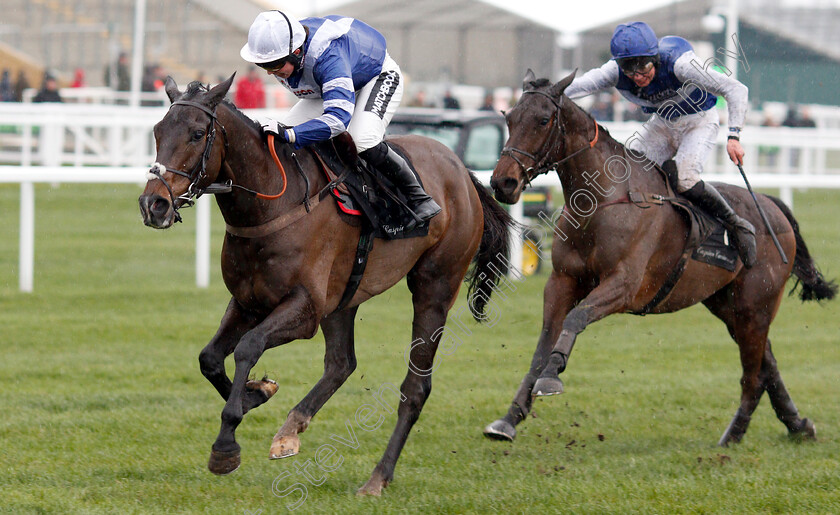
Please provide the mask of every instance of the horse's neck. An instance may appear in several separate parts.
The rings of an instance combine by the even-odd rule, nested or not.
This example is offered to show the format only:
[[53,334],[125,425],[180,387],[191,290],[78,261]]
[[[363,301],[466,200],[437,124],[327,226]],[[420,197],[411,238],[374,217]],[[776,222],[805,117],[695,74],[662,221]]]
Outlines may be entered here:
[[[559,173],[566,202],[574,201],[574,195],[586,195],[590,200],[594,198],[600,203],[626,198],[631,190],[635,190],[656,193],[665,193],[665,184],[655,166],[646,160],[642,163],[635,156],[631,156],[623,145],[616,141],[604,130],[599,130],[598,140],[593,148],[585,150],[561,166]],[[569,102],[568,111],[563,113],[566,123],[577,128],[584,127],[566,138],[566,153],[571,153],[588,146],[595,134],[595,121],[585,114],[581,108]]]
[[[228,134],[236,134],[236,139],[229,142],[228,147],[219,181],[230,181],[234,184],[266,196],[273,196],[283,192],[282,196],[272,199],[258,199],[253,194],[237,188],[233,189],[230,195],[217,198],[221,211],[227,222],[233,225],[258,225],[278,216],[284,212],[292,209],[323,185],[324,179],[318,177],[311,157],[307,151],[295,151],[296,160],[288,149],[278,148],[277,152],[283,171],[279,168],[268,151],[259,131],[247,126],[243,120],[225,120],[234,127],[227,129]],[[306,174],[308,181],[302,177],[301,171]],[[229,117],[236,118],[232,112]]]

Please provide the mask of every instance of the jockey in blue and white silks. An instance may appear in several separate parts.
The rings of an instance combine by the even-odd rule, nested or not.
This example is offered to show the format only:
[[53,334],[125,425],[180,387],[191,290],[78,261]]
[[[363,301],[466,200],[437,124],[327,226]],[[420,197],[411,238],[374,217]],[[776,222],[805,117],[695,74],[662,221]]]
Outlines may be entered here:
[[735,241],[744,265],[751,268],[756,259],[754,228],[749,222],[738,216],[714,187],[700,179],[703,165],[714,148],[719,128],[718,114],[714,110],[718,94],[727,101],[729,131],[727,151],[731,160],[738,165],[743,163],[744,152],[739,139],[748,106],[748,88],[735,79],[714,69],[697,57],[688,41],[675,35],[658,39],[652,29],[642,21],[616,27],[611,43],[613,59],[575,79],[564,91],[573,100],[613,86],[627,99],[652,116],[627,143],[627,147],[662,166],[669,175],[676,190],[702,208],[723,221]]
[[424,191],[406,162],[383,142],[386,129],[403,96],[404,80],[399,66],[388,54],[384,36],[373,28],[356,19],[339,16],[296,20],[279,11],[267,11],[259,14],[249,29],[248,41],[239,52],[242,58],[262,68],[295,94],[299,99],[282,121],[284,128],[275,120],[263,120],[262,125],[264,131],[276,134],[296,148],[327,140],[347,130],[352,137],[360,156],[387,176],[407,195],[409,206],[419,220],[428,220],[440,211],[440,207]]

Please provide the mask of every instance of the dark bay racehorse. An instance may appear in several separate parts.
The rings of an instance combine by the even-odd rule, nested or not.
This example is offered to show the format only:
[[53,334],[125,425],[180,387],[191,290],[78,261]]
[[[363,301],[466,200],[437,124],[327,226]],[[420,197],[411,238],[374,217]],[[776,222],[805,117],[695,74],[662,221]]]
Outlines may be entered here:
[[[139,203],[146,226],[165,229],[179,219],[178,209],[204,190],[214,192],[227,226],[222,255],[223,279],[232,296],[217,333],[199,355],[200,369],[225,400],[220,431],[211,451],[208,467],[215,474],[230,473],[240,465],[240,449],[233,434],[246,412],[267,401],[278,389],[273,380],[249,381],[247,377],[264,351],[297,339],[311,339],[321,327],[326,343],[324,375],[288,416],[272,441],[270,459],[296,455],[300,445],[299,437],[313,417],[355,369],[354,320],[359,305],[406,277],[414,308],[409,372],[402,384],[397,423],[384,455],[359,493],[378,495],[393,478],[395,463],[431,389],[431,374],[414,373],[431,370],[440,334],[472,260],[476,261],[470,279],[473,315],[480,316],[504,263],[492,261],[507,256],[510,218],[447,147],[430,139],[410,135],[392,139],[414,163],[428,191],[444,209],[432,220],[427,237],[375,241],[361,284],[345,309],[337,309],[352,269],[360,236],[360,222],[340,212],[328,191],[325,174],[309,151],[296,151],[289,145],[280,145],[276,154],[286,173],[280,173],[258,124],[224,100],[234,76],[209,90],[193,81],[182,95],[172,78],[167,79],[165,89],[173,105],[154,129],[158,155]],[[227,376],[223,360],[233,352],[236,366],[232,382]],[[227,194],[212,184],[227,183]]]
[[721,445],[740,441],[763,392],[767,392],[776,414],[792,435],[815,436],[814,423],[800,417],[781,379],[768,338],[769,327],[779,307],[787,279],[792,273],[802,283],[802,300],[832,299],[838,286],[824,279],[814,264],[791,211],[778,199],[761,194],[758,199],[787,256],[796,256],[792,264],[784,264],[747,190],[729,185],[716,185],[737,212],[757,228],[758,264],[748,270],[739,262],[733,272],[689,259],[683,275],[668,295],[650,310],[651,303],[680,260],[690,227],[669,201],[634,205],[630,198],[654,200],[670,195],[666,182],[650,161],[628,151],[564,94],[575,73],[554,84],[527,73],[520,102],[505,116],[511,133],[490,181],[498,200],[514,204],[532,177],[556,168],[562,184],[566,207],[556,224],[551,256],[553,269],[544,290],[543,326],[531,364],[506,415],[485,428],[486,437],[513,440],[516,426],[531,411],[532,395],[549,395],[563,392],[558,374],[564,371],[576,338],[588,325],[614,313],[670,313],[701,302],[723,322],[739,347],[742,367],[740,407],[720,440]]

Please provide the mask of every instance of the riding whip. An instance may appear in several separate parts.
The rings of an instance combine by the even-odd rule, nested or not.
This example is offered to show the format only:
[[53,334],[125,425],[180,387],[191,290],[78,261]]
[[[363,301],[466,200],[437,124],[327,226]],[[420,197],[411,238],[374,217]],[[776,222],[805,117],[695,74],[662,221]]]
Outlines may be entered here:
[[785,253],[780,244],[775,233],[772,228],[752,189],[741,164],[736,164],[743,178],[747,188],[753,199],[756,207],[764,224],[772,238],[773,241],[784,263],[787,264],[788,260]]

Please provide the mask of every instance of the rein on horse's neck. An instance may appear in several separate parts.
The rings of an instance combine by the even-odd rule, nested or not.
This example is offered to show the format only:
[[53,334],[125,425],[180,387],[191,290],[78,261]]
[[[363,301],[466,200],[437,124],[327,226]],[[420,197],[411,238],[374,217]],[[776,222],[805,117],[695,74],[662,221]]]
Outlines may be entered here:
[[[318,169],[311,157],[306,157],[307,152],[290,149],[288,145],[282,144],[275,151],[273,138],[268,138],[268,153],[260,152],[261,159],[254,159],[253,155],[245,155],[252,145],[231,142],[230,149],[222,165],[228,180],[223,183],[231,188],[225,192],[233,195],[218,195],[217,200],[226,222],[228,233],[247,238],[257,238],[276,232],[305,215],[319,203],[325,178],[307,171]],[[254,137],[260,140],[258,146],[265,149],[259,130],[254,135],[247,129],[230,131],[246,138]],[[226,106],[229,125],[244,123],[230,107]]]

